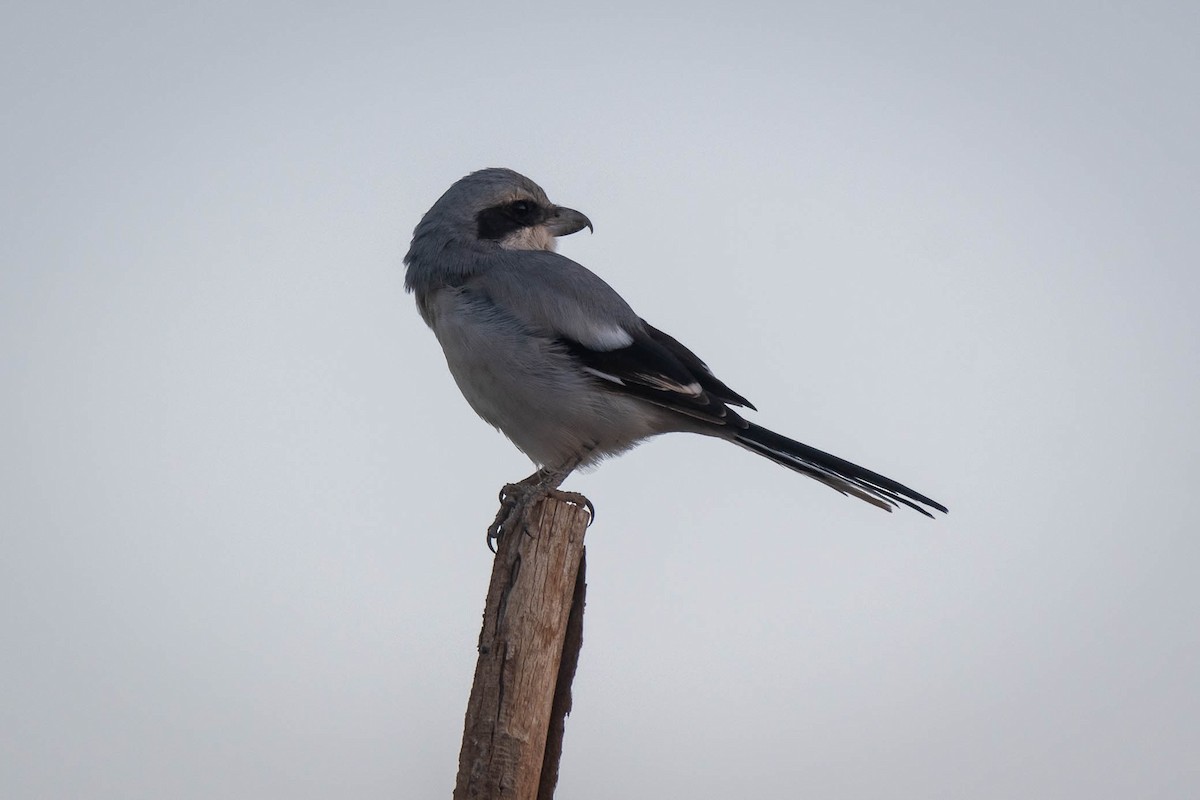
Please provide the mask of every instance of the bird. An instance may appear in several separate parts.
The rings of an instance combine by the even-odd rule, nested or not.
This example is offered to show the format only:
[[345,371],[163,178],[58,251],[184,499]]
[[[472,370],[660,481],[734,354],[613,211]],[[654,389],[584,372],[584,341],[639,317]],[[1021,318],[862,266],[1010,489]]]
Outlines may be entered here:
[[516,523],[536,498],[555,491],[572,471],[622,453],[648,439],[666,433],[694,433],[722,439],[886,511],[902,505],[932,518],[931,511],[948,512],[944,505],[896,481],[751,422],[735,409],[757,410],[750,401],[721,381],[697,354],[638,315],[608,283],[582,265],[556,252],[557,238],[595,227],[585,213],[552,203],[541,186],[510,168],[490,168],[474,171],[453,183],[417,223],[404,261],[406,291],[414,295],[419,314],[438,339],[454,382],[477,415],[501,432],[539,467],[528,479],[504,486],[501,510],[487,532],[489,546]]

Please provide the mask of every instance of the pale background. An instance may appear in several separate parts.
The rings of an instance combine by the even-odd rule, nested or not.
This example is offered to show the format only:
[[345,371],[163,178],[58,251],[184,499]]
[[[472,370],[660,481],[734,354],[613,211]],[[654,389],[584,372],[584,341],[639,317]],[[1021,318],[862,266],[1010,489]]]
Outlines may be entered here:
[[0,20],[0,258],[0,796],[7,798],[446,798],[453,782],[489,563],[483,536],[500,484],[529,472],[527,460],[469,412],[403,288],[401,259],[417,219],[453,180],[481,166],[512,166],[594,220],[597,232],[564,240],[562,251],[603,275],[651,322],[681,338],[763,411],[754,419],[915,486],[953,509],[944,520],[881,512],[720,442],[682,436],[658,440],[567,484],[593,499],[586,636],[558,793],[565,798],[1186,798],[1200,796],[1200,559],[1193,487],[1200,476],[1199,14],[1196,3],[709,4],[379,4],[215,3],[193,8],[150,3],[7,5]]

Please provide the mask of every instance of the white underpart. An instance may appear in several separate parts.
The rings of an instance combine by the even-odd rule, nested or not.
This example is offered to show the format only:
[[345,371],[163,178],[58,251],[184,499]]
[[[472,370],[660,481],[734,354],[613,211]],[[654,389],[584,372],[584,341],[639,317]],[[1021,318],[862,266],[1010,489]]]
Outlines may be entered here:
[[556,237],[543,226],[538,225],[519,229],[502,238],[499,243],[501,247],[511,250],[544,250],[552,252],[556,251]]

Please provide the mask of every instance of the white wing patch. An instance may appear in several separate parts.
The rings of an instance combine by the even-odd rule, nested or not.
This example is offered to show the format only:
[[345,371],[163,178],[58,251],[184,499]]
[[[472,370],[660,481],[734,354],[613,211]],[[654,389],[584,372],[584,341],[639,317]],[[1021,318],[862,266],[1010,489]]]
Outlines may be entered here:
[[581,343],[597,351],[608,351],[620,349],[631,345],[634,340],[632,336],[622,328],[615,326],[598,326],[585,329],[579,332],[583,335],[578,339]]
[[[583,367],[584,371],[609,382],[624,386],[630,383],[640,384],[663,391],[699,398],[703,393],[703,389],[699,383],[694,381],[684,384],[658,372],[631,372],[624,377],[592,367]],[[580,330],[574,338],[593,351],[602,352],[610,352],[630,346],[634,343],[634,337],[623,328],[613,325],[593,325]]]

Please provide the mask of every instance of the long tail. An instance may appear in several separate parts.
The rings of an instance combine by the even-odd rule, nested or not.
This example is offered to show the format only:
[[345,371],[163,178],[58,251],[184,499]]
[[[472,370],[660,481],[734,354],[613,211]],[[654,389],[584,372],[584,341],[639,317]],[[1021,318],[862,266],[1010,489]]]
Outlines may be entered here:
[[899,503],[930,517],[934,516],[924,506],[943,512],[949,512],[945,506],[891,479],[837,457],[775,433],[750,422],[748,427],[733,438],[736,443],[779,464],[818,480],[844,494],[849,494],[890,512]]

